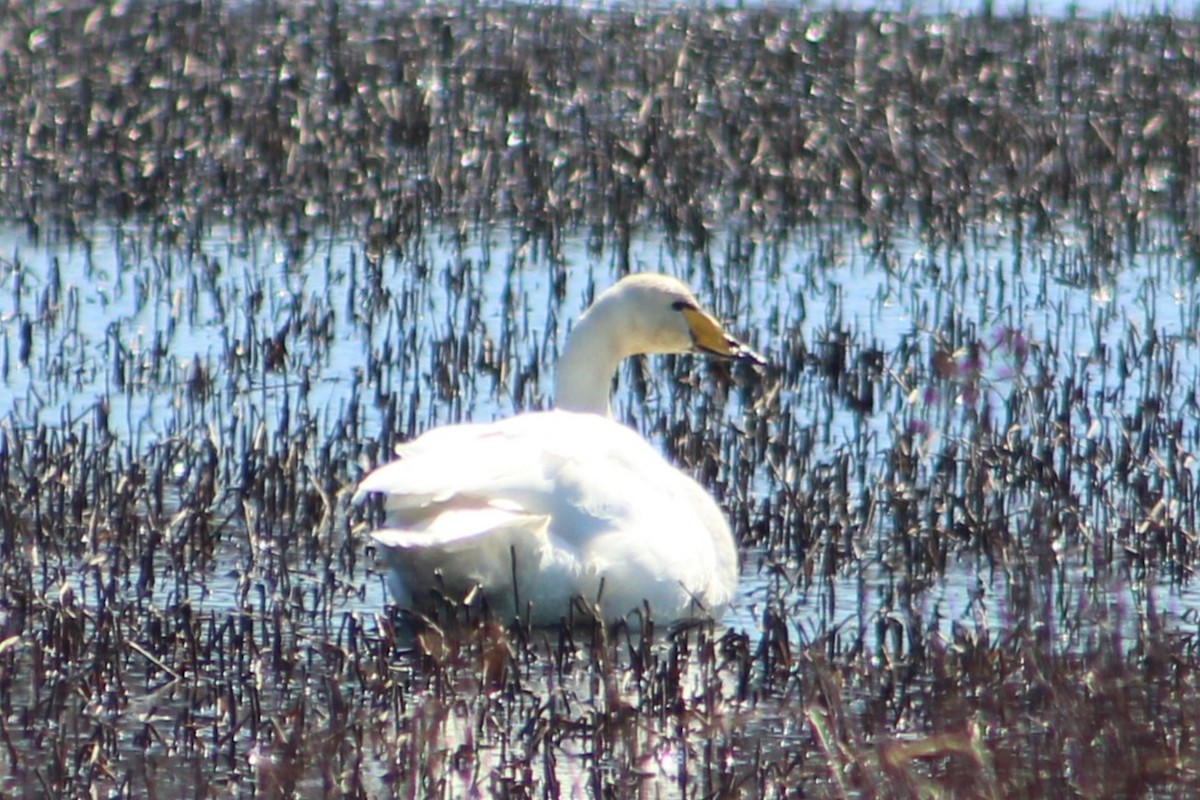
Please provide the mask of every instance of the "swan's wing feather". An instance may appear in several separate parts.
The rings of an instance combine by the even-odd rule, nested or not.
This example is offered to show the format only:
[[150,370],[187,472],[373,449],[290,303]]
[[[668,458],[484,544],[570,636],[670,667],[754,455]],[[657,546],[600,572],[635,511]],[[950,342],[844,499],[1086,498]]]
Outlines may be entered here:
[[[382,557],[389,568],[388,583],[393,596],[402,604],[435,594],[461,599],[480,586],[493,601],[501,604],[552,597],[571,585],[581,570],[577,561],[549,545],[548,517],[489,509],[445,509],[422,520],[421,526],[413,529],[385,528],[372,532],[371,537],[382,546]],[[504,589],[517,584],[518,592],[506,594]],[[506,612],[520,613],[520,608],[497,609]]]
[[535,533],[543,538],[547,517],[527,514],[494,508],[457,508],[449,507],[427,515],[410,528],[385,528],[372,531],[371,538],[386,547],[402,549],[425,548],[452,548],[477,546],[479,539],[494,535],[498,532],[522,530]]

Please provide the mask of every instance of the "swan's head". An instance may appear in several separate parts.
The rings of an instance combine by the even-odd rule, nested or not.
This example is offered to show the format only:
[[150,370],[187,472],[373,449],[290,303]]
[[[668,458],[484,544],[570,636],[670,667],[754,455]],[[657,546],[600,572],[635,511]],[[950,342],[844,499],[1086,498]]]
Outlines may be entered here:
[[764,358],[726,332],[715,318],[702,309],[695,297],[685,285],[670,276],[651,274],[636,274],[624,278],[598,297],[590,312],[606,316],[614,334],[621,342],[622,355],[698,352],[717,357],[764,364]]
[[713,316],[704,311],[687,287],[674,278],[661,275],[640,274],[626,277],[600,295],[573,329],[558,365],[555,390],[556,404],[561,409],[610,415],[609,394],[614,373],[621,359],[634,355],[696,352],[758,364],[766,363],[762,357],[727,333]]

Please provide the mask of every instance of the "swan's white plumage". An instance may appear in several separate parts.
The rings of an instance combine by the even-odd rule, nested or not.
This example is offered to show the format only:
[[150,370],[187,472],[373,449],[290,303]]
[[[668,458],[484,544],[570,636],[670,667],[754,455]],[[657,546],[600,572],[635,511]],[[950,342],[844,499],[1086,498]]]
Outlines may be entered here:
[[643,352],[680,352],[700,347],[720,355],[758,361],[758,357],[724,334],[680,283],[662,276],[634,276],[621,282],[600,297],[575,328],[560,361],[557,391],[571,409],[522,414],[493,423],[453,425],[435,429],[398,449],[399,459],[368,474],[357,488],[356,499],[371,493],[383,494],[388,526],[371,534],[383,548],[392,597],[402,606],[421,607],[438,593],[454,599],[481,592],[493,613],[551,625],[569,616],[575,597],[594,605],[606,619],[615,618],[647,605],[659,621],[715,614],[731,600],[737,581],[737,552],[730,529],[715,501],[691,478],[671,465],[634,431],[608,418],[608,386],[617,363],[627,355]]

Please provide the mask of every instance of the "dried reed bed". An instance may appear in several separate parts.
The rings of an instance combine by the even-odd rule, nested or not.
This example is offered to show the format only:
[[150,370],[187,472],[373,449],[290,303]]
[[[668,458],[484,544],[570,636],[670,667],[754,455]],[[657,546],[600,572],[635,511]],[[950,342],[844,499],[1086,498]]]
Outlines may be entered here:
[[[1195,557],[1190,461],[1198,426],[1186,403],[1199,362],[1168,320],[1153,323],[1157,345],[1083,289],[1060,288],[1038,300],[1041,272],[1065,282],[1089,245],[1079,242],[1002,290],[1012,304],[1063,318],[1055,327],[977,331],[1003,308],[997,277],[942,268],[922,244],[891,250],[892,270],[876,270],[856,236],[825,226],[789,252],[731,242],[712,254],[712,277],[694,276],[707,295],[742,310],[779,366],[762,376],[666,359],[667,377],[647,378],[640,363],[623,372],[617,408],[720,496],[747,551],[747,595],[729,629],[647,633],[636,617],[628,630],[560,632],[423,627],[414,634],[386,613],[363,546],[361,514],[350,514],[342,491],[401,439],[443,421],[542,403],[558,330],[539,321],[570,318],[593,288],[590,276],[507,259],[522,249],[520,233],[486,258],[430,245],[413,259],[368,260],[359,244],[321,245],[290,266],[288,244],[230,242],[195,253],[125,235],[90,238],[86,256],[63,261],[61,288],[21,261],[20,317],[35,331],[26,358],[6,361],[11,386],[27,380],[0,438],[4,519],[0,675],[6,781],[28,793],[202,794],[252,786],[267,793],[380,795],[709,793],[907,796],[941,790],[990,795],[1047,794],[1067,784],[1083,795],[1186,791],[1196,780],[1189,720],[1196,711],[1194,611],[1173,615],[1154,605],[1165,583],[1186,585]],[[836,304],[854,271],[883,277],[877,290],[912,314],[906,339]],[[1186,263],[1167,251],[1126,268],[1139,292],[1186,284]],[[980,305],[920,323],[921,293],[904,294],[922,269],[929,298],[973,297]],[[930,602],[939,581],[964,573],[980,581],[965,609]],[[106,291],[128,303],[97,328],[74,308]],[[777,293],[754,287],[779,262],[791,265],[779,281],[825,283],[797,305],[799,286]],[[967,261],[1009,258],[1009,242],[981,240],[979,251],[957,251]],[[843,255],[821,268],[795,259],[807,249]],[[1109,600],[1109,583],[1127,583],[1136,602]],[[1054,251],[1041,239],[1019,246],[1029,259]]]
[[566,227],[581,225],[625,248],[636,225],[649,219],[683,242],[700,247],[714,225],[735,219],[778,233],[800,222],[850,216],[885,235],[896,223],[957,237],[968,222],[995,211],[1022,215],[1038,227],[1081,214],[1092,220],[1098,244],[1127,235],[1146,212],[1161,212],[1197,229],[1194,77],[1198,34],[1195,23],[1166,17],[1090,21],[994,17],[934,18],[779,9],[592,13],[557,7],[461,7],[329,2],[6,4],[2,10],[0,209],[36,229],[49,222],[73,224],[80,216],[150,214],[186,236],[220,219],[265,223],[300,237],[316,223],[369,228],[381,246],[398,245],[431,214],[464,221],[512,218],[535,240],[553,242]]
[[[1190,23],[1166,19],[1106,22],[920,18],[783,11],[578,14],[564,9],[395,9],[333,4],[127,4],[95,9],[68,4],[2,8],[1,207],[30,234],[1,251],[4,399],[0,435],[0,784],[7,793],[58,796],[929,796],[1186,795],[1197,791],[1197,609],[1159,607],[1188,588],[1196,558],[1197,357]],[[541,406],[565,326],[597,288],[638,264],[680,274],[775,363],[763,374],[666,358],[654,378],[640,361],[621,373],[617,409],[720,497],[745,548],[747,593],[727,626],[663,631],[636,616],[625,626],[557,631],[417,625],[385,612],[362,535],[371,512],[349,510],[343,491],[402,440],[438,423]],[[939,602],[938,586],[967,577],[963,591]]]

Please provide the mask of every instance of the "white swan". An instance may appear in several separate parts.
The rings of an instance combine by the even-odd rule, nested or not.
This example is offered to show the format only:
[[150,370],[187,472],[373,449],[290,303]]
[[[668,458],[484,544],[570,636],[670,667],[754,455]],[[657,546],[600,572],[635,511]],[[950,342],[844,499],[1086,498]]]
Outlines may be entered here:
[[354,500],[371,493],[384,494],[388,526],[370,534],[383,547],[390,593],[400,606],[422,609],[439,595],[459,600],[482,595],[492,613],[538,625],[555,625],[571,616],[577,599],[609,621],[647,606],[657,622],[717,614],[732,598],[738,578],[737,552],[730,528],[716,503],[697,482],[671,465],[634,431],[609,418],[609,387],[620,360],[634,354],[696,351],[763,364],[762,358],[725,333],[682,283],[660,274],[628,276],[600,295],[577,323],[561,355],[556,376],[557,410],[522,414],[493,423],[451,425],[435,429],[398,448],[400,459],[370,472],[359,484]]

